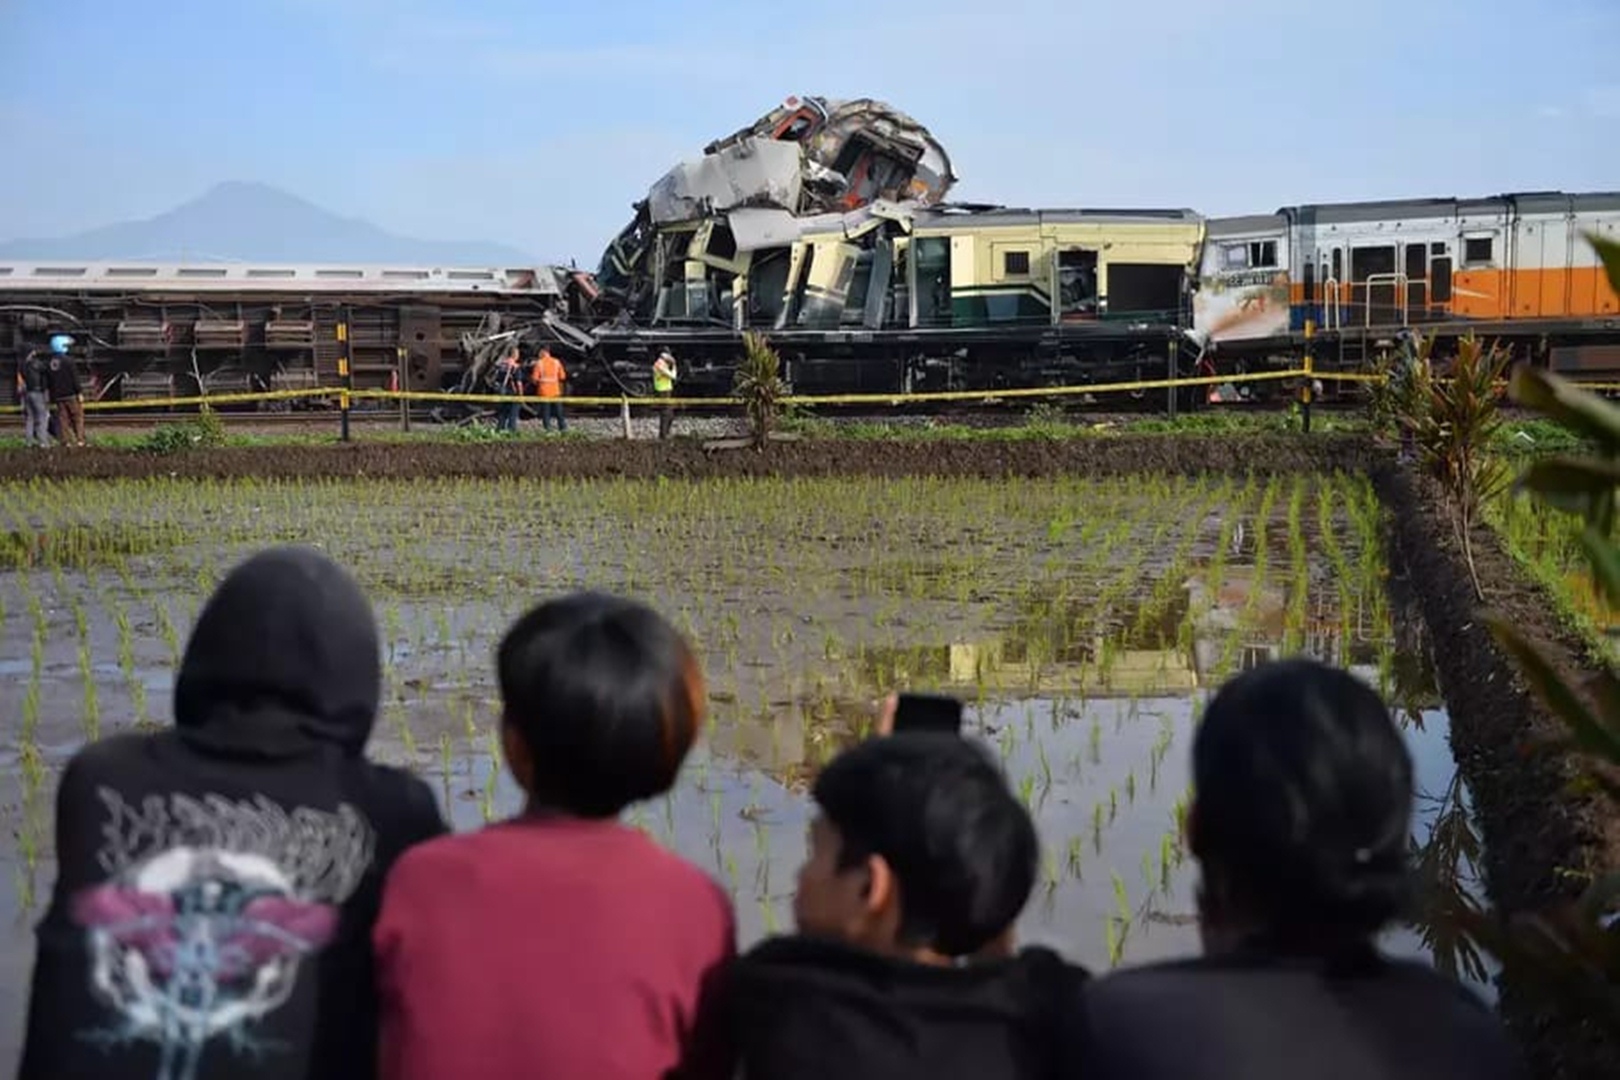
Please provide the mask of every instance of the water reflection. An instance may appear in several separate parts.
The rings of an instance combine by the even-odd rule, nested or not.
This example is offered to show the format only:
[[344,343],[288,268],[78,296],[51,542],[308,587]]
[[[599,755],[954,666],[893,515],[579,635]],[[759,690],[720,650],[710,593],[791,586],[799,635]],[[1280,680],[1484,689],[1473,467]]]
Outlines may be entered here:
[[1206,571],[1191,574],[1167,601],[1156,607],[1140,600],[1121,611],[1099,613],[1088,598],[1026,600],[1012,622],[998,633],[970,640],[916,641],[903,645],[861,645],[849,663],[858,684],[876,694],[897,686],[925,686],[953,691],[1066,693],[1106,696],[1188,693],[1288,653],[1308,655],[1342,667],[1376,670],[1381,690],[1414,707],[1440,703],[1432,664],[1421,650],[1402,651],[1390,626],[1378,627],[1362,607],[1349,619],[1343,610],[1322,603],[1293,628],[1288,625],[1289,591],[1280,584],[1255,583],[1253,567],[1226,567],[1217,587],[1211,588]]
[[[1180,822],[1188,799],[1190,738],[1205,699],[1225,676],[1288,653],[1283,640],[1293,622],[1300,652],[1343,665],[1381,691],[1400,717],[1415,759],[1420,796],[1411,839],[1422,902],[1418,919],[1385,935],[1385,947],[1479,983],[1490,974],[1449,922],[1448,890],[1470,888],[1479,852],[1448,746],[1448,729],[1426,644],[1400,608],[1357,620],[1327,606],[1301,629],[1285,589],[1253,588],[1251,578],[1233,568],[1217,590],[1199,591],[1204,579],[1196,574],[1159,609],[1124,608],[1101,616],[1079,601],[1029,602],[995,634],[969,639],[857,647],[843,657],[846,677],[746,712],[720,692],[720,710],[676,792],[633,818],[663,843],[711,869],[734,893],[744,943],[786,926],[810,808],[805,789],[820,764],[864,734],[878,697],[897,686],[944,689],[968,699],[967,732],[994,745],[1040,828],[1044,848],[1040,881],[1019,925],[1024,939],[1054,945],[1094,968],[1172,957],[1198,950],[1192,891],[1196,872],[1182,844]],[[517,793],[486,756],[446,790],[461,827],[517,808]]]

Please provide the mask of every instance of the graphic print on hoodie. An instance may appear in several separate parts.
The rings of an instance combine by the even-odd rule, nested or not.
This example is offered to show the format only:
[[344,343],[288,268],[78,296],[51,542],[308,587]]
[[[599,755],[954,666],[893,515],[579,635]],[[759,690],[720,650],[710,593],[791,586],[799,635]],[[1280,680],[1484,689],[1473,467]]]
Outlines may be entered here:
[[273,549],[245,562],[227,578],[198,618],[176,683],[173,730],[115,735],[81,750],[64,770],[57,797],[58,881],[41,925],[21,1079],[87,1077],[198,1080],[228,1077],[366,1076],[374,1070],[376,1025],[369,936],[383,875],[406,846],[447,831],[430,788],[400,770],[369,764],[361,755],[375,718],[380,686],[379,642],[370,606],[344,570],[306,549]]

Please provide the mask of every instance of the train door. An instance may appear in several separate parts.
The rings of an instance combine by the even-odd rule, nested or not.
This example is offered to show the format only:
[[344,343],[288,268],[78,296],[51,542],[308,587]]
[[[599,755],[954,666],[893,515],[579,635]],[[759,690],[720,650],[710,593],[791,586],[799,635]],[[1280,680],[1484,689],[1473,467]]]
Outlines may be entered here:
[[1429,291],[1430,301],[1437,318],[1443,319],[1448,315],[1452,299],[1452,259],[1446,243],[1442,241],[1430,243],[1429,276],[1430,286]]
[[1345,286],[1342,247],[1334,246],[1329,253],[1323,252],[1324,304],[1324,326],[1341,327],[1344,322],[1344,306],[1349,300],[1348,291]]
[[1054,323],[1089,320],[1097,318],[1099,303],[1098,273],[1098,254],[1096,250],[1080,248],[1065,248],[1055,250],[1051,265],[1051,294],[1055,299],[1052,318]]
[[1360,301],[1359,320],[1364,325],[1394,325],[1399,323],[1399,295],[1397,291],[1396,256],[1396,245],[1392,244],[1352,246],[1350,254],[1351,291],[1353,298]]
[[1406,300],[1406,323],[1425,322],[1429,318],[1428,242],[1407,242],[1404,248],[1404,269]]
[[884,326],[905,325],[914,326],[911,301],[912,289],[911,266],[911,240],[905,236],[892,237],[893,266],[890,277],[893,283],[891,305],[884,317]]
[[816,255],[807,272],[796,321],[798,326],[816,329],[830,329],[840,325],[863,251],[854,244],[835,242],[813,244]]
[[797,323],[805,294],[807,278],[815,260],[815,246],[805,241],[798,241],[792,245],[782,302],[776,315],[774,329],[781,330]]
[[910,266],[911,325],[918,328],[952,326],[951,263],[951,239],[947,236],[923,236],[913,239]]
[[1469,229],[1462,236],[1461,267],[1455,282],[1455,307],[1458,314],[1468,317],[1494,319],[1508,314],[1503,275],[1499,269],[1499,259],[1504,255],[1497,229]]

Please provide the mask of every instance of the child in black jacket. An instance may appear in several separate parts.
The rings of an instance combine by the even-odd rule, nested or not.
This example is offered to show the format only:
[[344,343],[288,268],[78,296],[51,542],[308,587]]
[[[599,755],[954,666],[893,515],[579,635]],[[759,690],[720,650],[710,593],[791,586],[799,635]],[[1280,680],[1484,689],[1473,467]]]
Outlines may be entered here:
[[809,857],[800,872],[795,905],[799,934],[765,941],[740,959],[732,974],[733,1023],[745,1080],[791,1080],[836,1076],[840,1080],[1019,1080],[1073,1075],[1075,1001],[1088,973],[1040,947],[1009,955],[1012,926],[1032,891],[1039,861],[1034,824],[995,763],[978,744],[953,735],[908,733],[869,740],[841,754],[820,774],[812,791],[820,813],[811,826]]

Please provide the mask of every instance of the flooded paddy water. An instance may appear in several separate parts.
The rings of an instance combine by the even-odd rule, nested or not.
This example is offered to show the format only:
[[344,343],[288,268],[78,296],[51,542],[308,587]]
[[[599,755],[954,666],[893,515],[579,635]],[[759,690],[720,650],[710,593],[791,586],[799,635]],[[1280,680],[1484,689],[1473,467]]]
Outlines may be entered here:
[[[168,724],[172,677],[196,612],[226,569],[260,545],[294,541],[318,545],[350,567],[372,595],[385,643],[385,695],[371,753],[427,776],[459,829],[514,812],[520,797],[498,762],[493,648],[506,623],[541,597],[589,586],[651,601],[695,640],[709,677],[712,716],[675,792],[628,815],[655,838],[708,868],[734,896],[744,945],[791,924],[791,899],[810,812],[805,788],[817,765],[858,736],[889,689],[941,689],[969,700],[968,729],[994,746],[1041,828],[1044,866],[1020,930],[1099,969],[1196,950],[1191,893],[1196,873],[1180,842],[1191,731],[1209,691],[1232,673],[1267,658],[1302,652],[1348,666],[1385,692],[1404,718],[1425,796],[1414,836],[1427,880],[1467,878],[1476,852],[1446,738],[1446,715],[1415,628],[1390,599],[1379,502],[1361,475],[1312,476],[1022,480],[800,479],[677,481],[37,481],[0,484],[0,816],[4,821],[0,902],[0,1057],[14,1054],[32,948],[30,934],[52,886],[51,819],[55,774],[84,739],[132,726]],[[1390,935],[1392,949],[1457,962],[1443,927],[1424,925]]]

